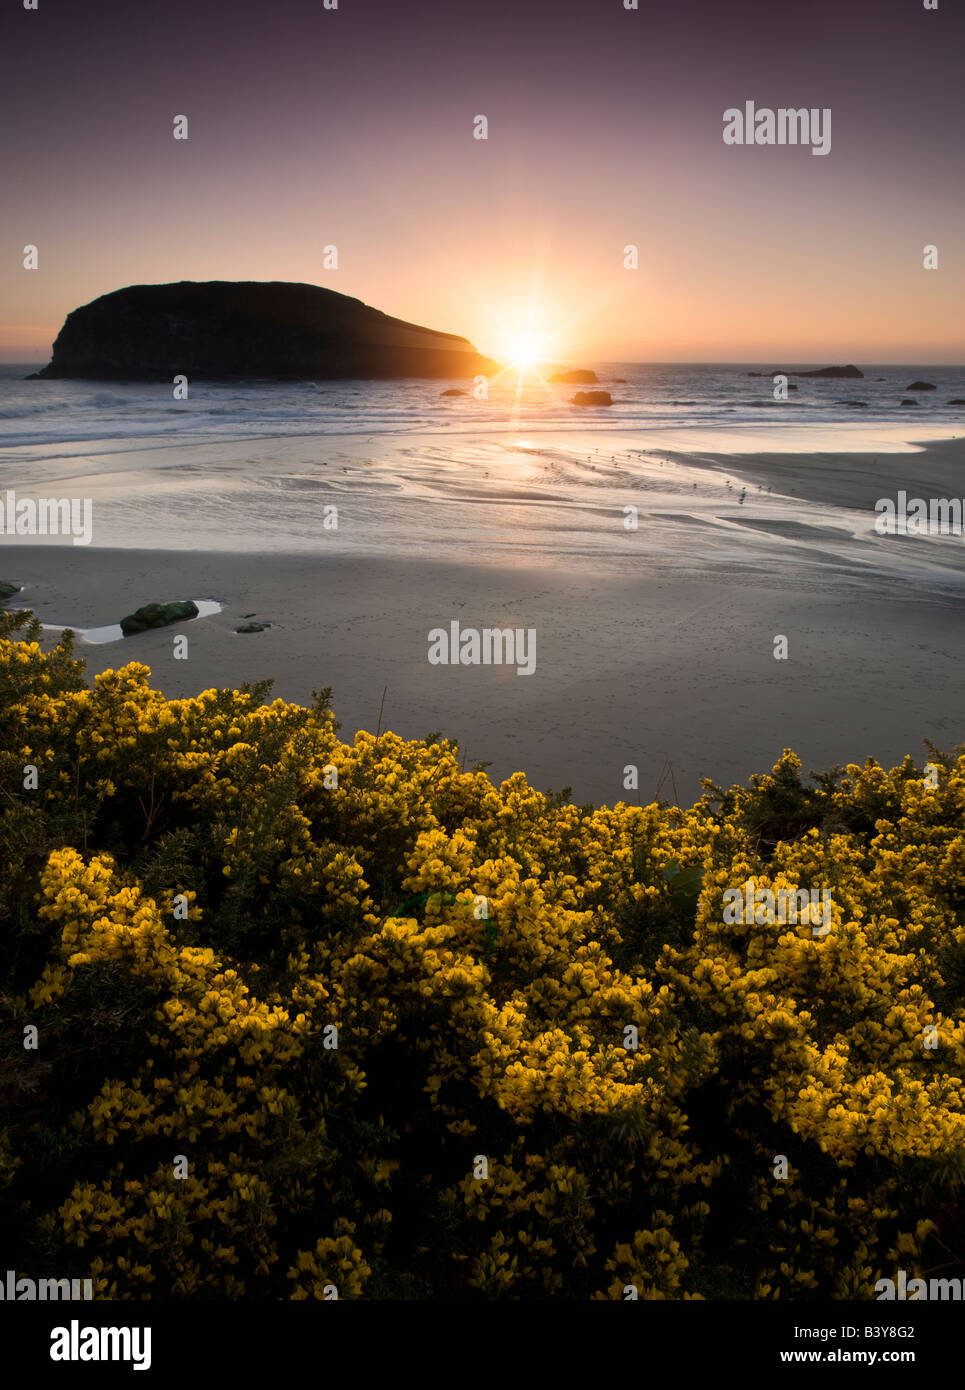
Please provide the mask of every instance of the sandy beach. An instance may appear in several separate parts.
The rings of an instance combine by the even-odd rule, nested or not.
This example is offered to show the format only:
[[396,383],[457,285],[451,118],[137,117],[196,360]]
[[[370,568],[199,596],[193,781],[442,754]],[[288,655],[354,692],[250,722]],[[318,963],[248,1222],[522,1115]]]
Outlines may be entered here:
[[[890,764],[909,752],[920,758],[925,737],[948,749],[962,739],[965,675],[957,635],[965,589],[965,547],[960,537],[911,541],[874,535],[873,501],[902,487],[922,495],[953,496],[965,453],[961,439],[875,454],[678,453],[623,439],[625,458],[581,465],[588,478],[576,488],[571,472],[599,446],[571,436],[498,452],[487,440],[461,443],[486,454],[489,466],[452,478],[451,488],[477,487],[491,499],[487,523],[503,543],[464,552],[450,542],[431,555],[418,530],[404,537],[412,553],[372,554],[354,542],[314,552],[6,545],[2,577],[25,585],[17,604],[32,607],[42,621],[82,629],[108,624],[150,600],[215,599],[223,610],[188,624],[98,646],[78,641],[90,674],[134,660],[150,665],[156,685],[171,697],[271,677],[283,699],[306,701],[314,688],[331,685],[343,738],[376,726],[384,689],[383,725],[411,738],[438,731],[459,741],[469,760],[488,760],[496,780],[521,768],[540,789],[571,786],[575,800],[603,802],[698,795],[703,775],[728,784],[768,768],[788,744],[815,770],[870,755]],[[456,619],[465,626],[534,629],[538,661],[531,677],[506,666],[432,666],[427,659],[427,633]],[[529,521],[518,496],[498,496],[482,473],[532,468],[535,480]],[[356,486],[369,507],[396,464],[357,466]],[[428,455],[406,440],[413,478],[429,476]],[[549,530],[540,527],[541,488],[556,495]],[[270,628],[247,636],[234,631],[251,614]],[[638,530],[623,529],[624,502],[639,506]],[[175,632],[189,636],[187,660],[173,659]],[[441,498],[422,524],[437,526],[449,503]],[[638,792],[623,787],[628,764],[639,769]],[[788,660],[774,660],[777,636],[788,638]],[[340,457],[367,457],[357,441],[355,454],[339,440]],[[118,505],[138,506],[133,487]]]

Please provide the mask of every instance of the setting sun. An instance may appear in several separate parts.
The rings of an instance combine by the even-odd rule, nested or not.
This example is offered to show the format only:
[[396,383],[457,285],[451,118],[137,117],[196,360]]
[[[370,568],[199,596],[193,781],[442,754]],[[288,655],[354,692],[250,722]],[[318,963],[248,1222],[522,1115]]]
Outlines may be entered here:
[[530,369],[535,367],[539,354],[539,350],[536,344],[530,339],[520,339],[513,344],[510,350],[510,361],[512,366],[521,369]]

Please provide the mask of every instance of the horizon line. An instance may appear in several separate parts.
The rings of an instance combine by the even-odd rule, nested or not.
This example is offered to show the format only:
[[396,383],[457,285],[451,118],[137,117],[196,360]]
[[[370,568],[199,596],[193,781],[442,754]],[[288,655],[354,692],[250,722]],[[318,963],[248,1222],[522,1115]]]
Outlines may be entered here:
[[[595,357],[588,354],[580,360],[599,365],[628,366],[689,366],[730,367],[759,366],[770,359],[727,359],[685,358],[679,359],[623,358]],[[965,361],[932,361],[910,357],[884,361],[865,360],[865,367],[929,366],[959,368],[965,371]],[[4,358],[5,349],[0,346],[0,367],[11,366],[33,367],[46,365],[52,355],[52,349],[42,357],[30,358]],[[788,356],[783,361],[790,360],[795,367],[830,366],[838,367],[852,365],[860,368],[860,363],[827,362],[827,358],[793,359]],[[539,366],[565,367],[575,362],[575,358],[547,359],[541,359]],[[479,356],[498,358],[484,349],[477,349]],[[516,370],[509,365],[506,370]]]

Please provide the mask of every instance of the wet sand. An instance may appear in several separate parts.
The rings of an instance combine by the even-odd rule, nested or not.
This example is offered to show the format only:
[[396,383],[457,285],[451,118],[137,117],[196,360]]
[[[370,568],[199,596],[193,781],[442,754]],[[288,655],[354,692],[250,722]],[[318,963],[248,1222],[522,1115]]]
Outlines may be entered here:
[[[579,801],[650,800],[658,790],[687,802],[699,795],[702,776],[727,784],[768,769],[788,745],[814,770],[871,756],[891,765],[931,740],[948,749],[965,738],[965,541],[953,538],[881,537],[874,531],[874,503],[885,495],[953,496],[965,492],[965,439],[910,441],[896,426],[856,430],[846,426],[830,431],[543,432],[529,437],[324,437],[129,448],[114,440],[109,452],[61,453],[35,479],[36,491],[92,489],[98,521],[94,546],[0,538],[0,577],[26,586],[17,600],[49,624],[102,629],[149,601],[216,600],[222,611],[190,623],[101,645],[77,643],[91,674],[135,660],[150,665],[156,685],[171,697],[271,677],[277,695],[299,702],[329,684],[344,738],[375,727],[385,689],[383,725],[411,738],[438,731],[459,741],[469,760],[488,760],[496,780],[522,769],[539,788],[570,786]],[[431,628],[467,627],[533,630],[537,663],[531,676],[504,665],[433,666],[427,658]],[[323,507],[335,500],[341,516],[338,530],[323,530]],[[271,627],[245,636],[234,631],[250,615]],[[188,635],[188,659],[174,659],[174,635]],[[638,768],[638,791],[624,787],[624,768]],[[775,660],[775,642],[787,638],[788,660]],[[807,437],[825,447],[800,453]]]
[[[155,684],[170,696],[273,677],[277,696],[305,702],[313,689],[330,684],[344,739],[375,726],[385,688],[384,726],[410,738],[438,731],[459,741],[469,760],[489,760],[496,780],[522,768],[538,788],[570,786],[577,801],[651,800],[663,776],[663,796],[692,800],[704,775],[726,784],[767,769],[788,745],[814,770],[872,755],[890,764],[909,752],[920,758],[924,737],[948,748],[965,737],[965,662],[962,658],[962,604],[953,593],[893,578],[877,593],[863,570],[854,576],[832,561],[706,563],[704,579],[638,564],[623,573],[418,560],[36,547],[18,553],[16,578],[27,586],[17,601],[50,622],[100,627],[152,599],[212,598],[224,606],[217,615],[104,645],[77,644],[91,674],[134,660],[150,665]],[[427,659],[429,630],[455,620],[464,627],[522,627],[536,632],[536,670],[527,677],[506,666],[432,666]],[[248,636],[233,631],[251,613],[271,628]],[[188,660],[174,659],[174,634],[188,635]],[[624,790],[625,766],[639,769],[639,792]],[[788,661],[774,660],[774,639],[788,639]]]

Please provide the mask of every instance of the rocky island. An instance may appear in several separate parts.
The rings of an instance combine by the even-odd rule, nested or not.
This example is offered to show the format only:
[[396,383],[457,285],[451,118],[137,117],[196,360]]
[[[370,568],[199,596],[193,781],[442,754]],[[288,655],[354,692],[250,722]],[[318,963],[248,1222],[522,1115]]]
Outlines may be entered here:
[[283,282],[184,282],[132,286],[104,295],[70,313],[54,343],[52,359],[35,377],[164,382],[181,373],[191,380],[398,378],[450,378],[492,374],[500,365],[479,355],[468,340],[392,318],[354,298],[315,285]]

